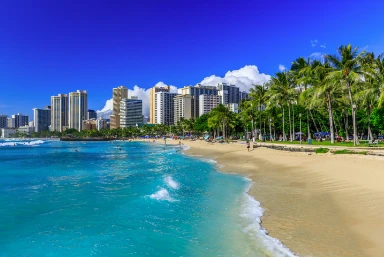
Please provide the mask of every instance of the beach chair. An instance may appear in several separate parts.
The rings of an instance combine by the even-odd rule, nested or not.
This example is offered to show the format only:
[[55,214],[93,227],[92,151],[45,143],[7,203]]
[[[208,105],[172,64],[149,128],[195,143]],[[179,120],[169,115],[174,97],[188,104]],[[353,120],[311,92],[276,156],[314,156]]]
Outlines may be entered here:
[[374,140],[372,144],[373,146],[374,148],[375,146],[378,147],[379,147],[379,142],[380,141],[376,140],[375,141]]
[[373,145],[373,141],[371,140],[370,140],[365,143],[365,147],[369,147]]

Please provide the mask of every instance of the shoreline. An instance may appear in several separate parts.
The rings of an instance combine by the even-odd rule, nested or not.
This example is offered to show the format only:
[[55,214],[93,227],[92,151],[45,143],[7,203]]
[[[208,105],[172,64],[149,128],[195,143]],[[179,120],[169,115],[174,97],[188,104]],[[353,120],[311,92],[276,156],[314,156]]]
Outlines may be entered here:
[[[244,145],[238,144],[210,144],[203,141],[185,141],[181,142],[190,149],[183,151],[188,155],[216,160],[217,168],[222,172],[241,175],[251,180],[251,187],[247,193],[259,203],[264,211],[260,225],[268,231],[268,235],[279,240],[285,246],[299,256],[384,256],[384,247],[380,245],[384,238],[384,222],[380,220],[384,213],[384,190],[382,186],[384,182],[384,175],[379,166],[384,165],[384,158],[369,156],[342,156],[320,155],[297,152],[286,152],[264,148],[256,148],[248,153]],[[364,178],[364,170],[371,172],[371,176]],[[168,144],[177,144],[176,140]]]

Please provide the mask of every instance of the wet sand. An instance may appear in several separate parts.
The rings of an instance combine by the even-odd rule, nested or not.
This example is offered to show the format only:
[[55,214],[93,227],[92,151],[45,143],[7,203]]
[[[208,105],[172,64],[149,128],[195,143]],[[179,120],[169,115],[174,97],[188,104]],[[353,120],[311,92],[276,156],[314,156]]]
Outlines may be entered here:
[[[190,141],[184,140],[183,144],[190,146],[186,153],[192,155],[215,159],[222,171],[241,174],[252,179],[253,185],[249,193],[260,202],[265,211],[262,221],[262,226],[266,228],[271,236],[277,238],[299,256],[343,256],[354,257],[369,256],[380,257],[384,256],[384,157],[348,155],[318,155],[314,154],[279,151],[260,147],[248,152],[244,144],[213,144],[200,141]],[[175,144],[179,142],[170,141]]]

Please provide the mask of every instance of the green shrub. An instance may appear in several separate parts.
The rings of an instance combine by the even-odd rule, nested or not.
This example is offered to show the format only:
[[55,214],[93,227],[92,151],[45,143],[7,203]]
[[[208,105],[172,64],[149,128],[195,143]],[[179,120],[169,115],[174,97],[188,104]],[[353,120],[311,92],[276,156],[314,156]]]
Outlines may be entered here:
[[357,152],[345,149],[341,150],[337,150],[332,153],[335,154],[356,154],[367,155],[367,151],[363,151]]
[[328,153],[329,151],[329,149],[327,148],[317,148],[315,151],[316,154]]

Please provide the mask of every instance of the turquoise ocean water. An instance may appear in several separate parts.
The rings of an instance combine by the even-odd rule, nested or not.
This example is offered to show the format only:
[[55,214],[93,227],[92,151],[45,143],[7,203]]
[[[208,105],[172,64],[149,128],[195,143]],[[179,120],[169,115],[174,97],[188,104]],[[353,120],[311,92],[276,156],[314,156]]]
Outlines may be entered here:
[[35,141],[0,141],[0,256],[205,256],[294,256],[291,252],[277,240],[269,237],[259,224],[262,211],[258,202],[246,194],[252,182],[240,176],[218,173],[213,162],[187,156],[177,147],[168,146],[163,151],[163,146],[150,143],[128,142],[52,142],[37,140]]

